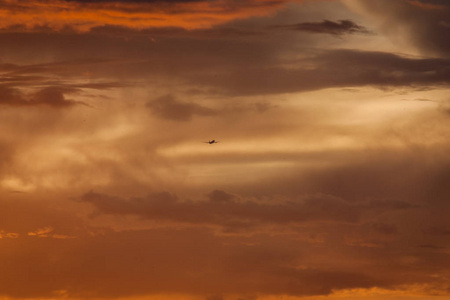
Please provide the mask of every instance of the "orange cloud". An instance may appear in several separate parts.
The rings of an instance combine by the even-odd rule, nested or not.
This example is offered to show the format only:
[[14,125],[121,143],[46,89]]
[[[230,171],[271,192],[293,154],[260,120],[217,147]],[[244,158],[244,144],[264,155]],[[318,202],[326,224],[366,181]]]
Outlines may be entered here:
[[0,230],[0,239],[5,238],[18,238],[19,236],[19,234],[17,233],[5,232],[4,230]]
[[112,2],[82,3],[75,1],[50,0],[38,1],[5,0],[0,10],[0,28],[21,27],[19,28],[33,29],[41,27],[59,30],[70,28],[80,32],[85,32],[95,27],[108,25],[129,27],[135,29],[142,29],[152,27],[180,27],[188,29],[206,28],[236,19],[270,14],[282,6],[287,0],[248,0],[237,2],[228,0],[185,2],[167,2],[163,1],[138,3],[122,2],[118,1]]
[[40,228],[34,231],[30,232],[27,233],[28,236],[44,238],[49,238],[62,239],[75,238],[72,236],[70,236],[62,234],[58,234],[54,233],[54,229],[50,226],[48,226],[46,227]]

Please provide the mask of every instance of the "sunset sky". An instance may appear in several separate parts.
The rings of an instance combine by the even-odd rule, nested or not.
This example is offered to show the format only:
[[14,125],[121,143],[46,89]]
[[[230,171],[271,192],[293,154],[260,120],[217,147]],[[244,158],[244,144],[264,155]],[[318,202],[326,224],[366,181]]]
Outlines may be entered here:
[[[0,300],[24,299],[163,300],[450,300],[450,0],[4,0],[0,0]],[[219,144],[204,143],[215,138]]]

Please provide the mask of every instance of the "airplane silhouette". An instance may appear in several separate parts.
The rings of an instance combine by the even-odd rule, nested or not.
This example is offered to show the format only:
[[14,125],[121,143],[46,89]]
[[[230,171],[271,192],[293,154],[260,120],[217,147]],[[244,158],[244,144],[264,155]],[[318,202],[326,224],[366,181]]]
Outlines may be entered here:
[[205,143],[212,144],[217,143],[220,141],[211,140],[207,142],[203,142]]

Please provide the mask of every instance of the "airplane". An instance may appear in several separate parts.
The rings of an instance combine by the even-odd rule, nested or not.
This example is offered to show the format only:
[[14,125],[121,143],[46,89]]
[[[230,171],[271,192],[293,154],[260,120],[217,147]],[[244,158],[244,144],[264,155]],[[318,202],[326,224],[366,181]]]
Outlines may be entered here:
[[203,142],[205,143],[214,144],[214,143],[218,143],[220,141],[211,140],[207,142]]

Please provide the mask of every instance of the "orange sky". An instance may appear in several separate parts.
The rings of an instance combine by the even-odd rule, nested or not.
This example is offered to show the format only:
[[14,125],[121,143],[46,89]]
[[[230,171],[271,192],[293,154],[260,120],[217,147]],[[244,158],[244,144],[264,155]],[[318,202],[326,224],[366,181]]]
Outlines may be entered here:
[[158,0],[56,0],[30,1],[0,0],[0,211],[0,300],[24,299],[221,300],[442,300],[450,298],[450,185],[450,116],[449,81],[450,75],[449,2],[442,0],[313,0],[306,1]]

